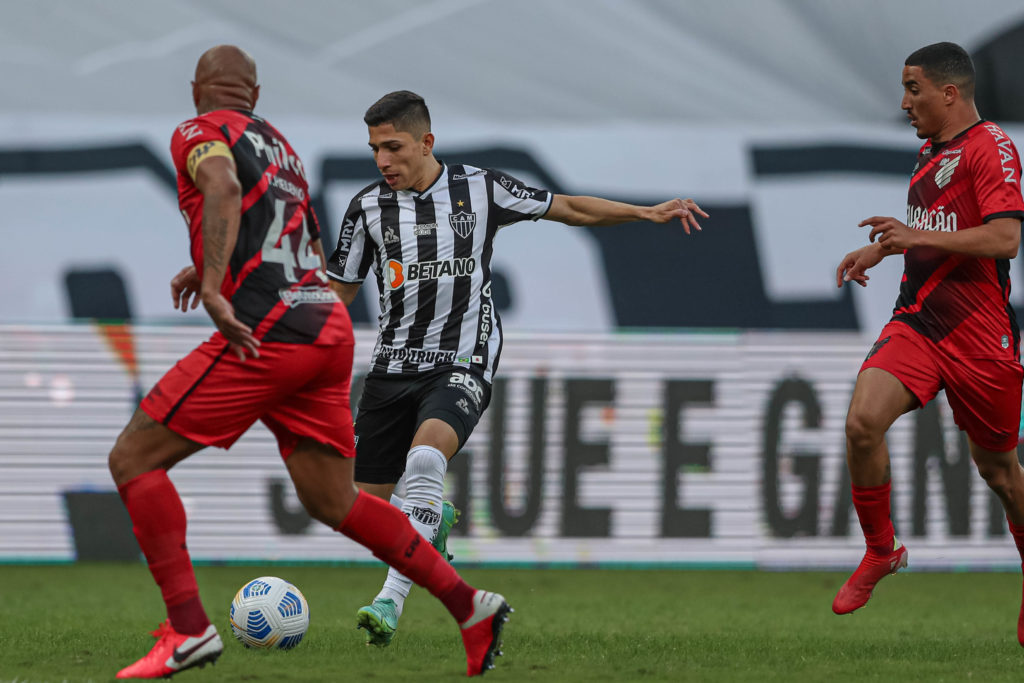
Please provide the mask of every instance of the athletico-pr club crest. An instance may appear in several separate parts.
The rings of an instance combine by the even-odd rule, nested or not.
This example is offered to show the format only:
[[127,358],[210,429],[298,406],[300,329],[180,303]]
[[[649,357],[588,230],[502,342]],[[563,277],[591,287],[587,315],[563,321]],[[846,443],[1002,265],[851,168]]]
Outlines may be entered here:
[[449,215],[449,221],[452,228],[460,237],[464,238],[468,237],[475,227],[477,219],[475,212],[468,212],[462,211],[458,213]]

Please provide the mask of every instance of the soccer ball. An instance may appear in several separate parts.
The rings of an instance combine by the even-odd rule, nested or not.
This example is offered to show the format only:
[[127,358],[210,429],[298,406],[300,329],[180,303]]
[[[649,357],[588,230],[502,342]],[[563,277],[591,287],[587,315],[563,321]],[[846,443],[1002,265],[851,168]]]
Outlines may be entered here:
[[249,581],[238,591],[231,604],[230,611],[230,624],[235,637],[246,647],[269,649],[291,649],[301,641],[309,626],[309,609],[306,599],[294,585],[278,577],[264,576]]

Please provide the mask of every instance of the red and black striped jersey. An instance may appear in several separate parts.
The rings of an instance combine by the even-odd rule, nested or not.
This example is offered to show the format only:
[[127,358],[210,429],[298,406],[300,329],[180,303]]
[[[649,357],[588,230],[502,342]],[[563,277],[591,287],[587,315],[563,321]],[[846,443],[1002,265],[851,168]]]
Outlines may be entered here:
[[346,309],[327,284],[319,256],[310,244],[319,237],[319,226],[310,205],[309,190],[302,162],[282,134],[266,121],[250,112],[224,109],[203,114],[180,124],[172,136],[171,152],[177,172],[179,206],[189,228],[192,260],[201,276],[203,267],[202,217],[204,200],[192,177],[204,154],[230,154],[234,159],[242,194],[241,219],[237,241],[220,291],[231,301],[238,319],[253,328],[255,337],[265,342],[333,344],[352,333]]
[[[904,275],[892,320],[902,321],[955,356],[966,358],[1019,359],[1019,330],[1010,300],[1009,260],[1005,259],[977,258],[928,247],[916,247],[906,251]],[[973,228],[1000,217],[1024,219],[1024,201],[1021,194],[1021,163],[1016,148],[1005,132],[993,122],[981,121],[942,145],[928,141],[922,146],[910,185],[907,210],[907,225],[915,229],[953,232]]]

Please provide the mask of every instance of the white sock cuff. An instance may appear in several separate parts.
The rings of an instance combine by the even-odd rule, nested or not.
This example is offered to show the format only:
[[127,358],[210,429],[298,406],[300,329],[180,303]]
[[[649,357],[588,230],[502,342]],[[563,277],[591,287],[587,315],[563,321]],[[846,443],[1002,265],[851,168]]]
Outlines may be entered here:
[[440,475],[442,482],[447,469],[447,459],[441,451],[433,447],[425,445],[420,445],[412,448],[407,455],[406,470],[406,478],[407,496],[410,479],[421,475],[436,476]]

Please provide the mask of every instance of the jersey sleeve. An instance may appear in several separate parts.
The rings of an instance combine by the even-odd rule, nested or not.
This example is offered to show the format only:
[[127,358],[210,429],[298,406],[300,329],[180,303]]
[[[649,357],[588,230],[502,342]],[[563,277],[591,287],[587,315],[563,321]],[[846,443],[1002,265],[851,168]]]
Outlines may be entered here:
[[366,277],[373,259],[374,250],[368,239],[365,215],[358,195],[351,202],[345,216],[340,232],[337,246],[327,262],[327,275],[333,279],[348,283],[361,283]]
[[308,219],[306,223],[307,227],[307,231],[311,241],[320,239],[321,231],[319,221],[307,194],[307,197],[305,201],[304,208]]
[[179,174],[194,180],[196,169],[201,161],[214,156],[225,156],[233,158],[226,136],[217,125],[200,117],[197,117],[184,122],[178,126],[172,136],[170,148],[174,165]]
[[536,220],[544,216],[549,210],[553,196],[549,191],[531,187],[507,173],[495,170],[487,170],[488,178],[492,185],[493,209],[498,228],[524,220]]
[[969,162],[971,166],[971,174],[982,220],[987,221],[997,218],[1008,217],[1024,219],[1024,200],[1021,193],[1021,164],[1019,155],[1011,139],[998,128],[990,129],[992,136],[982,136],[983,142],[973,149]]

